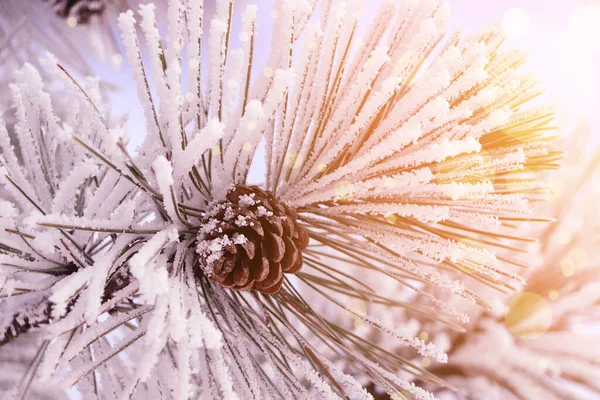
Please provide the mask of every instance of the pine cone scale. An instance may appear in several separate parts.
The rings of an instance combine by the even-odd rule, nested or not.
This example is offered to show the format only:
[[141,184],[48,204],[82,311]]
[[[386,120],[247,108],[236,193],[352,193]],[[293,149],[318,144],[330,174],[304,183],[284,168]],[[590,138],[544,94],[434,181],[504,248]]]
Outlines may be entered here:
[[241,245],[241,246],[249,260],[253,260],[255,258],[256,254],[256,246],[254,242],[250,240],[249,240],[242,244]]
[[284,237],[285,245],[286,250],[281,264],[284,266],[284,273],[294,273],[299,272],[294,270],[295,266],[296,268],[299,255],[299,251],[294,243],[289,237]]
[[223,286],[239,290],[255,290],[267,293],[277,293],[283,284],[284,273],[297,273],[302,267],[302,250],[308,245],[308,233],[296,222],[297,214],[295,209],[281,202],[271,193],[255,186],[235,186],[226,196],[226,200],[216,204],[211,208],[202,222],[204,226],[211,227],[207,233],[200,229],[198,245],[201,263],[210,279]]
[[273,233],[267,233],[265,242],[266,248],[267,257],[272,261],[277,263],[281,261],[284,255],[286,248],[284,241],[281,237]]
[[296,224],[295,227],[295,235],[294,237],[297,241],[297,245],[299,249],[303,250],[307,247],[309,242],[309,238],[308,234],[306,230],[300,226]]
[[270,230],[273,233],[278,236],[282,236],[284,234],[283,225],[280,219],[272,217],[265,218],[267,219]]
[[264,232],[263,226],[260,224],[253,224],[255,225],[251,225],[250,227],[254,233],[255,233],[260,237],[264,237],[265,233]]
[[266,278],[269,273],[269,262],[267,258],[261,256],[261,257],[256,259],[252,264],[252,268],[251,269],[253,277],[256,281],[262,281]]
[[253,288],[260,291],[265,291],[279,284],[283,279],[283,271],[280,264],[270,264],[269,274],[267,276],[264,280],[256,282]]
[[250,269],[248,264],[248,260],[244,259],[239,262],[239,266],[233,270],[234,282],[235,286],[239,286],[239,287],[243,286],[247,284],[250,276]]

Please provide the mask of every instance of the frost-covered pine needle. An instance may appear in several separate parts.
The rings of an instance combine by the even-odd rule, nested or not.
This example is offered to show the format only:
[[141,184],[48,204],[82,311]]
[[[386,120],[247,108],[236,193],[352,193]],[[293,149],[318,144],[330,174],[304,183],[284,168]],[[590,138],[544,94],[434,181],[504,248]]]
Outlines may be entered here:
[[[592,147],[588,129],[583,127],[563,140],[568,155],[559,177],[555,178],[557,191],[555,202],[542,208],[557,221],[538,230],[535,236],[539,238],[539,267],[526,274],[527,282],[504,306],[487,313],[473,308],[473,321],[466,333],[448,336],[442,326],[431,324],[422,327],[434,342],[443,337],[451,362],[444,366],[432,366],[431,372],[446,380],[456,391],[458,398],[493,399],[590,399],[600,397],[598,331],[600,280],[597,250],[599,235],[597,197],[600,189],[598,185],[600,154],[586,155],[584,149]],[[437,387],[436,392],[448,392],[447,388]]]
[[[360,385],[369,380],[392,395],[405,392],[418,399],[435,398],[413,381],[441,382],[437,377],[381,345],[386,341],[409,347],[413,353],[445,364],[447,357],[441,349],[415,335],[405,321],[392,318],[398,307],[416,318],[441,320],[453,329],[466,320],[460,311],[444,304],[436,295],[443,292],[486,307],[487,295],[470,290],[468,283],[478,279],[490,290],[509,291],[519,283],[520,261],[495,255],[514,226],[537,218],[529,204],[547,197],[547,185],[534,177],[537,171],[555,168],[560,154],[551,148],[552,111],[527,104],[541,92],[533,78],[516,73],[524,55],[501,50],[502,38],[493,28],[467,39],[445,32],[450,13],[445,1],[382,2],[370,27],[359,18],[366,1],[277,1],[275,6],[269,59],[264,64],[255,59],[256,48],[266,45],[257,35],[257,6],[246,6],[238,22],[234,1],[218,1],[213,17],[206,19],[202,0],[172,0],[169,7],[167,36],[158,33],[153,5],[120,15],[119,25],[144,112],[146,140],[134,156],[127,152],[121,127],[112,125],[98,110],[97,97],[75,82],[51,56],[46,68],[64,81],[74,111],[59,120],[37,70],[25,64],[11,88],[17,119],[18,153],[1,127],[2,230],[0,237],[2,340],[37,327],[50,342],[29,374],[102,397],[221,398],[373,398]],[[328,313],[344,313],[380,331],[383,339],[371,340],[328,317]],[[382,318],[348,305],[349,298],[390,309]],[[264,181],[257,187],[248,181],[250,166],[264,161]],[[431,302],[424,307],[406,301],[406,293],[422,294]],[[329,302],[327,313],[312,308],[321,298]],[[48,307],[46,320],[35,311],[40,301]],[[265,160],[258,160],[258,148],[265,148]],[[371,277],[362,282],[356,268]],[[395,285],[395,292],[375,287]],[[28,380],[17,389],[27,391]]]

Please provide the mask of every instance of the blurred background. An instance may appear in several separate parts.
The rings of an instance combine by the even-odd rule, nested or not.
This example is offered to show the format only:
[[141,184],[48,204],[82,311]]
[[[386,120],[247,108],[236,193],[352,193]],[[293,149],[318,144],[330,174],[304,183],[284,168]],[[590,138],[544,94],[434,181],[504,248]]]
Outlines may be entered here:
[[453,22],[458,29],[462,28],[466,31],[477,29],[482,23],[497,22],[508,37],[507,45],[521,47],[530,54],[527,70],[537,75],[548,90],[548,97],[556,102],[561,113],[559,117],[566,133],[576,120],[587,119],[593,124],[596,140],[598,140],[599,119],[595,118],[600,110],[598,101],[600,62],[600,2],[580,0],[525,0],[503,0],[484,2],[469,0],[449,0],[454,15]]

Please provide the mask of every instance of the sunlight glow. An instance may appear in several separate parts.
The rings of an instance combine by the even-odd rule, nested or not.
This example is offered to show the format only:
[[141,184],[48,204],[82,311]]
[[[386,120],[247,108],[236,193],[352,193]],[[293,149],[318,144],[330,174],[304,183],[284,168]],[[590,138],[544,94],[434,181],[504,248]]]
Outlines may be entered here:
[[571,15],[568,25],[568,31],[575,45],[590,52],[600,52],[600,5],[588,5],[576,9]]
[[552,311],[548,300],[536,293],[530,292],[524,292],[513,297],[508,304],[508,310],[505,316],[505,324],[509,331],[514,335],[522,339],[535,339],[545,334],[548,330],[552,321]]
[[[556,84],[560,89],[562,96],[561,102],[564,107],[570,110],[591,110],[596,103],[597,99],[598,71],[592,55],[588,50],[575,45],[568,31],[567,34],[561,37],[555,44],[556,51],[550,61],[557,72],[559,82]],[[595,38],[600,41],[600,35]]]

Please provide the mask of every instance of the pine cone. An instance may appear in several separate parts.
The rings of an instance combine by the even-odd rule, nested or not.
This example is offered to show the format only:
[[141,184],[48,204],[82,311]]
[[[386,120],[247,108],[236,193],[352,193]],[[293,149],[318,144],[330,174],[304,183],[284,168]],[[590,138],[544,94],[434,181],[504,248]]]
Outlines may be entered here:
[[53,0],[53,5],[57,15],[64,18],[71,17],[75,17],[79,23],[87,23],[92,16],[101,14],[105,8],[105,0]]
[[224,286],[239,290],[255,290],[265,293],[277,293],[283,285],[283,273],[296,273],[301,269],[303,262],[301,252],[307,247],[309,238],[306,230],[297,223],[297,213],[295,209],[281,202],[271,193],[256,186],[245,186],[239,185],[229,191],[225,201],[215,204],[204,217],[203,226],[199,232],[198,249],[203,269],[210,279]]

